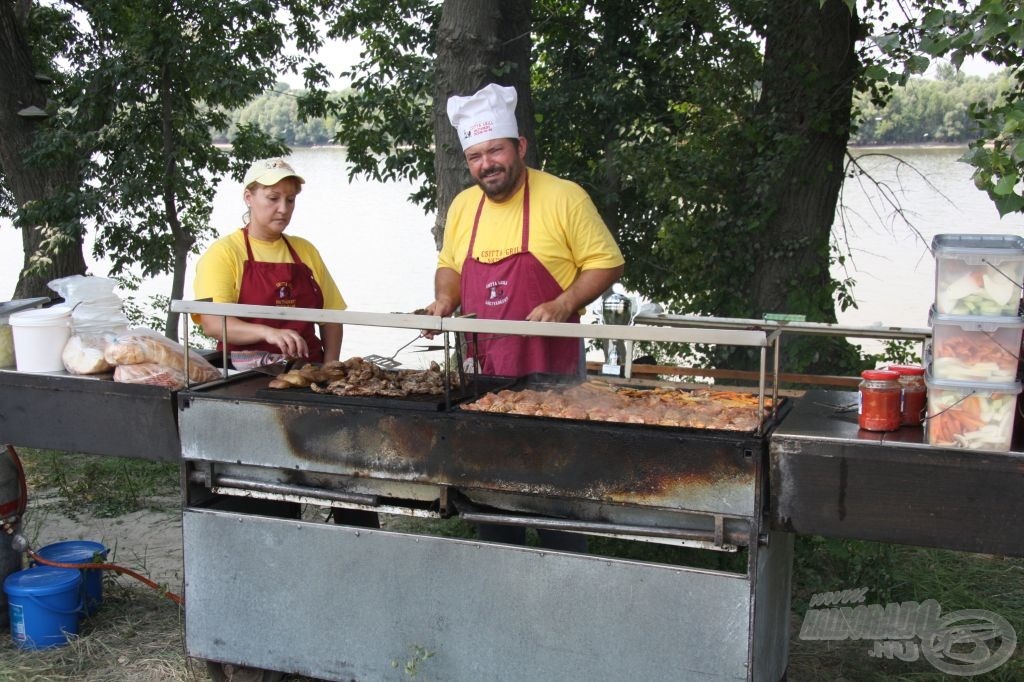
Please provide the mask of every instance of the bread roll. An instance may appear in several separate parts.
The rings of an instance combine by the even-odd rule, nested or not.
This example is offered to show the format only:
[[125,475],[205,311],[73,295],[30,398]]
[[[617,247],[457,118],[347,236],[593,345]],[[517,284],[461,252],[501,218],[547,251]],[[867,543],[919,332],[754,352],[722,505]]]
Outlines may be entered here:
[[179,390],[185,387],[185,378],[183,372],[160,364],[145,362],[127,365],[118,365],[114,370],[114,382],[154,385],[164,387],[173,390]]
[[[119,366],[151,363],[163,366],[180,372],[184,371],[185,347],[152,330],[143,328],[132,330],[119,335],[105,350],[104,357],[108,363]],[[216,368],[195,351],[190,351],[189,360],[189,379],[195,383],[205,383],[219,378],[220,374]]]
[[112,370],[114,366],[105,360],[105,350],[112,338],[103,335],[91,334],[86,335],[76,334],[69,339],[62,352],[62,360],[65,368],[69,373],[79,375],[88,375],[104,373]]

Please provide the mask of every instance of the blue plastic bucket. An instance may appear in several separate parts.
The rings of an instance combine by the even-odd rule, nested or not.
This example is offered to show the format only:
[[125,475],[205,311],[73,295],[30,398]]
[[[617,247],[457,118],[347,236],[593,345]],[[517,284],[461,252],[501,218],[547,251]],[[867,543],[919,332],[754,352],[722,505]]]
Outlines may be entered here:
[[82,604],[81,599],[82,576],[79,570],[39,565],[10,574],[4,581],[3,586],[7,596],[12,640],[16,646],[25,649],[44,649],[67,644],[68,635],[78,635]]
[[[70,540],[53,543],[45,546],[38,550],[37,554],[44,559],[60,563],[78,564],[99,563],[105,562],[109,551],[102,543],[86,540]],[[98,609],[102,602],[102,570],[98,569],[81,570],[83,579],[82,586],[82,595],[86,615],[91,615]]]

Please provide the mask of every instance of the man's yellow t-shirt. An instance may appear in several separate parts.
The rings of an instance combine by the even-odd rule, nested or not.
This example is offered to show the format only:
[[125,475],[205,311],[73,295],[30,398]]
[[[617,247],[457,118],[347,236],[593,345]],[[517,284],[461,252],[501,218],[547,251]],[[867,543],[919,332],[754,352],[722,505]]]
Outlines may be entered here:
[[[244,263],[248,259],[243,232],[239,229],[214,241],[197,262],[194,289],[196,300],[209,298],[216,303],[234,303],[238,301]],[[286,236],[302,263],[309,267],[324,296],[324,309],[344,310],[347,306],[335,282],[326,267],[317,249],[308,240],[294,236]],[[285,263],[294,262],[285,241],[281,239],[272,242],[249,238],[255,261]],[[197,315],[192,317],[198,322]]]
[[[535,169],[528,169],[530,212],[529,250],[550,273],[563,290],[567,289],[583,270],[613,268],[625,263],[621,252],[589,196],[579,185]],[[474,245],[473,257],[485,263],[492,263],[521,251],[523,219],[523,189],[504,202],[485,200]],[[442,248],[439,254],[438,267],[448,267],[460,273],[467,254],[475,216],[483,191],[474,185],[456,196],[448,210]]]

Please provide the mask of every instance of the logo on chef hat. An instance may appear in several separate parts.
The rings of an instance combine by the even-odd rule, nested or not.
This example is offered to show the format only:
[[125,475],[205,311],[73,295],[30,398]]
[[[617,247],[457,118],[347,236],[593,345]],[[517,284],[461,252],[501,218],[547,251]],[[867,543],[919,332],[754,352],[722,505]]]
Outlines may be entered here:
[[482,142],[503,138],[518,138],[519,134],[515,114],[517,95],[515,88],[493,84],[489,84],[471,96],[453,96],[448,99],[447,110],[450,121],[457,131],[463,150]]

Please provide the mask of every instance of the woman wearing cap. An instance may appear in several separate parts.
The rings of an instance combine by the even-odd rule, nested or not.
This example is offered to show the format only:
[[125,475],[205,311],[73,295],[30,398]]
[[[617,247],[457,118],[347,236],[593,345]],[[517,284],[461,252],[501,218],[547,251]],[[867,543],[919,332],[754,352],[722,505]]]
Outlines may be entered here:
[[[211,298],[213,302],[344,310],[346,304],[316,248],[304,238],[284,236],[304,181],[283,158],[254,161],[245,176],[243,197],[246,205],[245,226],[213,242],[197,263],[194,291],[197,299]],[[288,358],[302,357],[314,362],[339,360],[343,325],[321,323],[319,338],[313,322],[227,317],[226,339],[221,337],[224,327],[222,316],[195,316],[206,334],[217,339],[219,349],[226,341],[233,367],[246,369]]]
[[[245,226],[213,242],[197,263],[194,291],[197,298],[211,298],[213,302],[345,310],[346,304],[316,248],[304,238],[284,236],[304,181],[284,159],[275,158],[255,161],[245,175],[243,196],[247,209]],[[343,329],[341,324],[321,323],[319,338],[312,323],[281,320],[228,317],[226,323],[228,347],[232,364],[237,369],[247,369],[286,358],[303,357],[314,363],[339,360]],[[299,517],[300,505],[256,500],[245,501],[233,500],[230,508],[245,509],[292,518]],[[331,512],[336,523],[375,528],[380,526],[376,512],[333,508]],[[221,338],[224,317],[203,314],[198,320],[206,334],[218,339],[218,349],[226,341]]]

